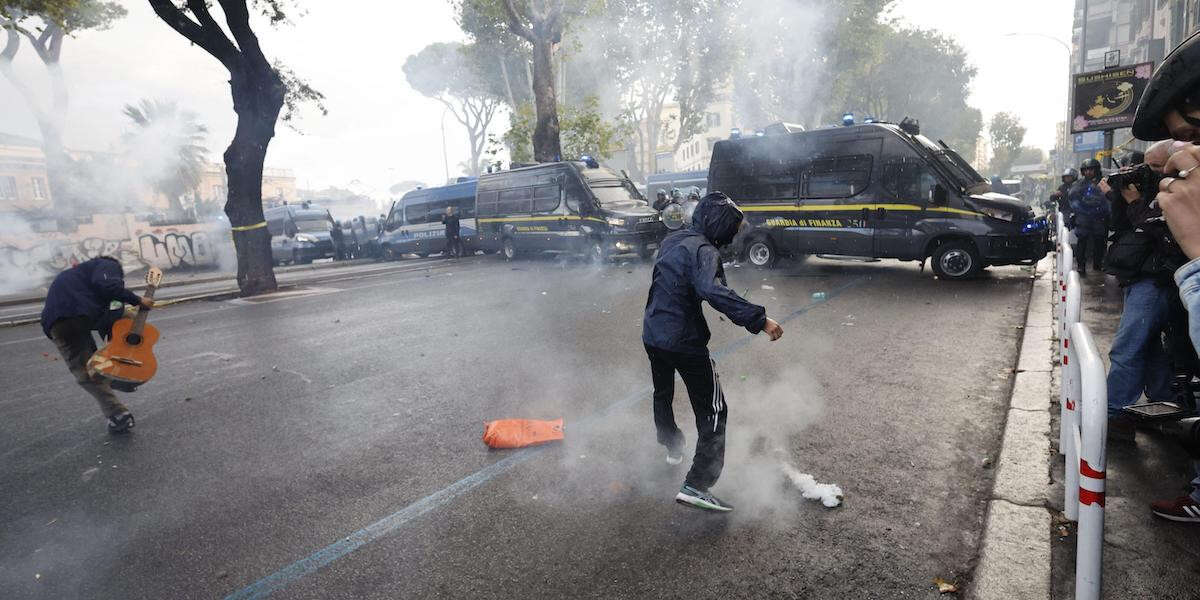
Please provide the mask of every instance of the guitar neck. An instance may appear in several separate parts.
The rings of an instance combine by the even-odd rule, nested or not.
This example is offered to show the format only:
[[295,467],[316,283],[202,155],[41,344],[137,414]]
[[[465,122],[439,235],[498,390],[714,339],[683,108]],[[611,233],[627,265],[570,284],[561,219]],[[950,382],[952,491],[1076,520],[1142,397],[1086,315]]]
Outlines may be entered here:
[[[143,307],[139,306],[131,328],[130,333],[138,335],[142,334],[149,312],[148,310]],[[147,287],[144,296],[145,298],[153,299],[157,286],[152,285]]]

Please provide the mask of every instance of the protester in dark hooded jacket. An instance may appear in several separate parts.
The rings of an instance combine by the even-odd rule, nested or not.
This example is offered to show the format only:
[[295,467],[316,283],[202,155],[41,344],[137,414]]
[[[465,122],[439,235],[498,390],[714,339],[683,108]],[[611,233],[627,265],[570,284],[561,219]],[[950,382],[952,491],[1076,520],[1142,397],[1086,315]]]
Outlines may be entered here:
[[676,498],[678,502],[709,510],[729,511],[733,508],[707,491],[717,481],[723,466],[725,429],[727,410],[715,366],[707,350],[710,333],[702,311],[702,300],[754,334],[764,330],[773,341],[782,336],[782,327],[766,316],[764,308],[747,301],[727,287],[719,248],[730,243],[741,226],[743,214],[725,194],[714,192],[702,198],[693,212],[691,228],[672,232],[663,241],[654,267],[643,323],[643,342],[649,358],[654,389],[654,415],[658,442],[668,448],[668,464],[681,464],[683,456],[684,435],[676,424],[672,406],[675,372],[679,373],[687,389],[697,423],[698,439],[693,464]]
[[86,362],[97,349],[92,330],[99,331],[104,338],[110,337],[113,321],[122,314],[122,310],[110,310],[110,305],[116,301],[149,309],[153,304],[152,300],[140,297],[125,287],[123,268],[117,260],[109,257],[97,257],[58,274],[49,288],[41,317],[41,324],[45,335],[54,341],[65,363],[81,387],[95,398],[107,420],[107,428],[114,433],[124,432],[134,425],[133,417],[125,405],[118,400],[107,382],[100,378],[93,378],[87,373]]

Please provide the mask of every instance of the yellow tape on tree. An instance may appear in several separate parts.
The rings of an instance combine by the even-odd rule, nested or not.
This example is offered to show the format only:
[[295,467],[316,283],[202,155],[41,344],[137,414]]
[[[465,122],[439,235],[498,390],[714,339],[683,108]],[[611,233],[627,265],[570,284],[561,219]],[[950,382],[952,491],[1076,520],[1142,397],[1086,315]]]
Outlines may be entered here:
[[252,230],[266,227],[267,225],[266,221],[251,225],[232,227],[231,230],[235,232],[239,232]]

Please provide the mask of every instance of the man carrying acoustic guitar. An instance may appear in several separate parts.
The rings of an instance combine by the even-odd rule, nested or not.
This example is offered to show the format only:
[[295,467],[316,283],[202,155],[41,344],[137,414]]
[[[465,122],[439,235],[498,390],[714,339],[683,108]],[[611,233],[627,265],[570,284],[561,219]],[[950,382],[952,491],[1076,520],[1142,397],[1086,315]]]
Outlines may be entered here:
[[42,330],[56,345],[64,361],[80,386],[96,399],[107,421],[109,433],[122,433],[134,426],[134,418],[126,406],[117,399],[108,381],[102,378],[89,376],[86,366],[88,360],[97,349],[91,330],[99,331],[104,338],[110,337],[113,323],[124,313],[121,309],[109,310],[113,300],[147,309],[153,308],[153,300],[139,296],[125,287],[123,267],[116,259],[104,255],[82,263],[59,274],[50,285],[41,317]]

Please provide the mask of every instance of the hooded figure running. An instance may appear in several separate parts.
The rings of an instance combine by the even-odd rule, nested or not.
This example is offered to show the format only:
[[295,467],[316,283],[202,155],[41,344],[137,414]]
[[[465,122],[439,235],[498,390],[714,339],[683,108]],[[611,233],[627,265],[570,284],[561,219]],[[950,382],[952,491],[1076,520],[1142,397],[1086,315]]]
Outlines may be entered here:
[[708,490],[718,479],[723,468],[727,408],[713,361],[707,349],[710,333],[702,311],[701,301],[706,301],[736,324],[756,334],[764,330],[774,342],[784,333],[779,324],[766,316],[764,307],[750,303],[727,287],[719,248],[730,243],[741,226],[743,214],[733,201],[720,192],[713,192],[701,199],[693,213],[691,228],[672,232],[663,241],[653,272],[643,323],[643,341],[649,358],[654,389],[653,408],[658,442],[668,448],[667,463],[677,466],[683,459],[684,435],[676,424],[673,411],[674,373],[678,372],[686,386],[696,420],[698,436],[693,464],[675,498],[677,502],[708,510],[727,512],[734,508],[712,495]]

